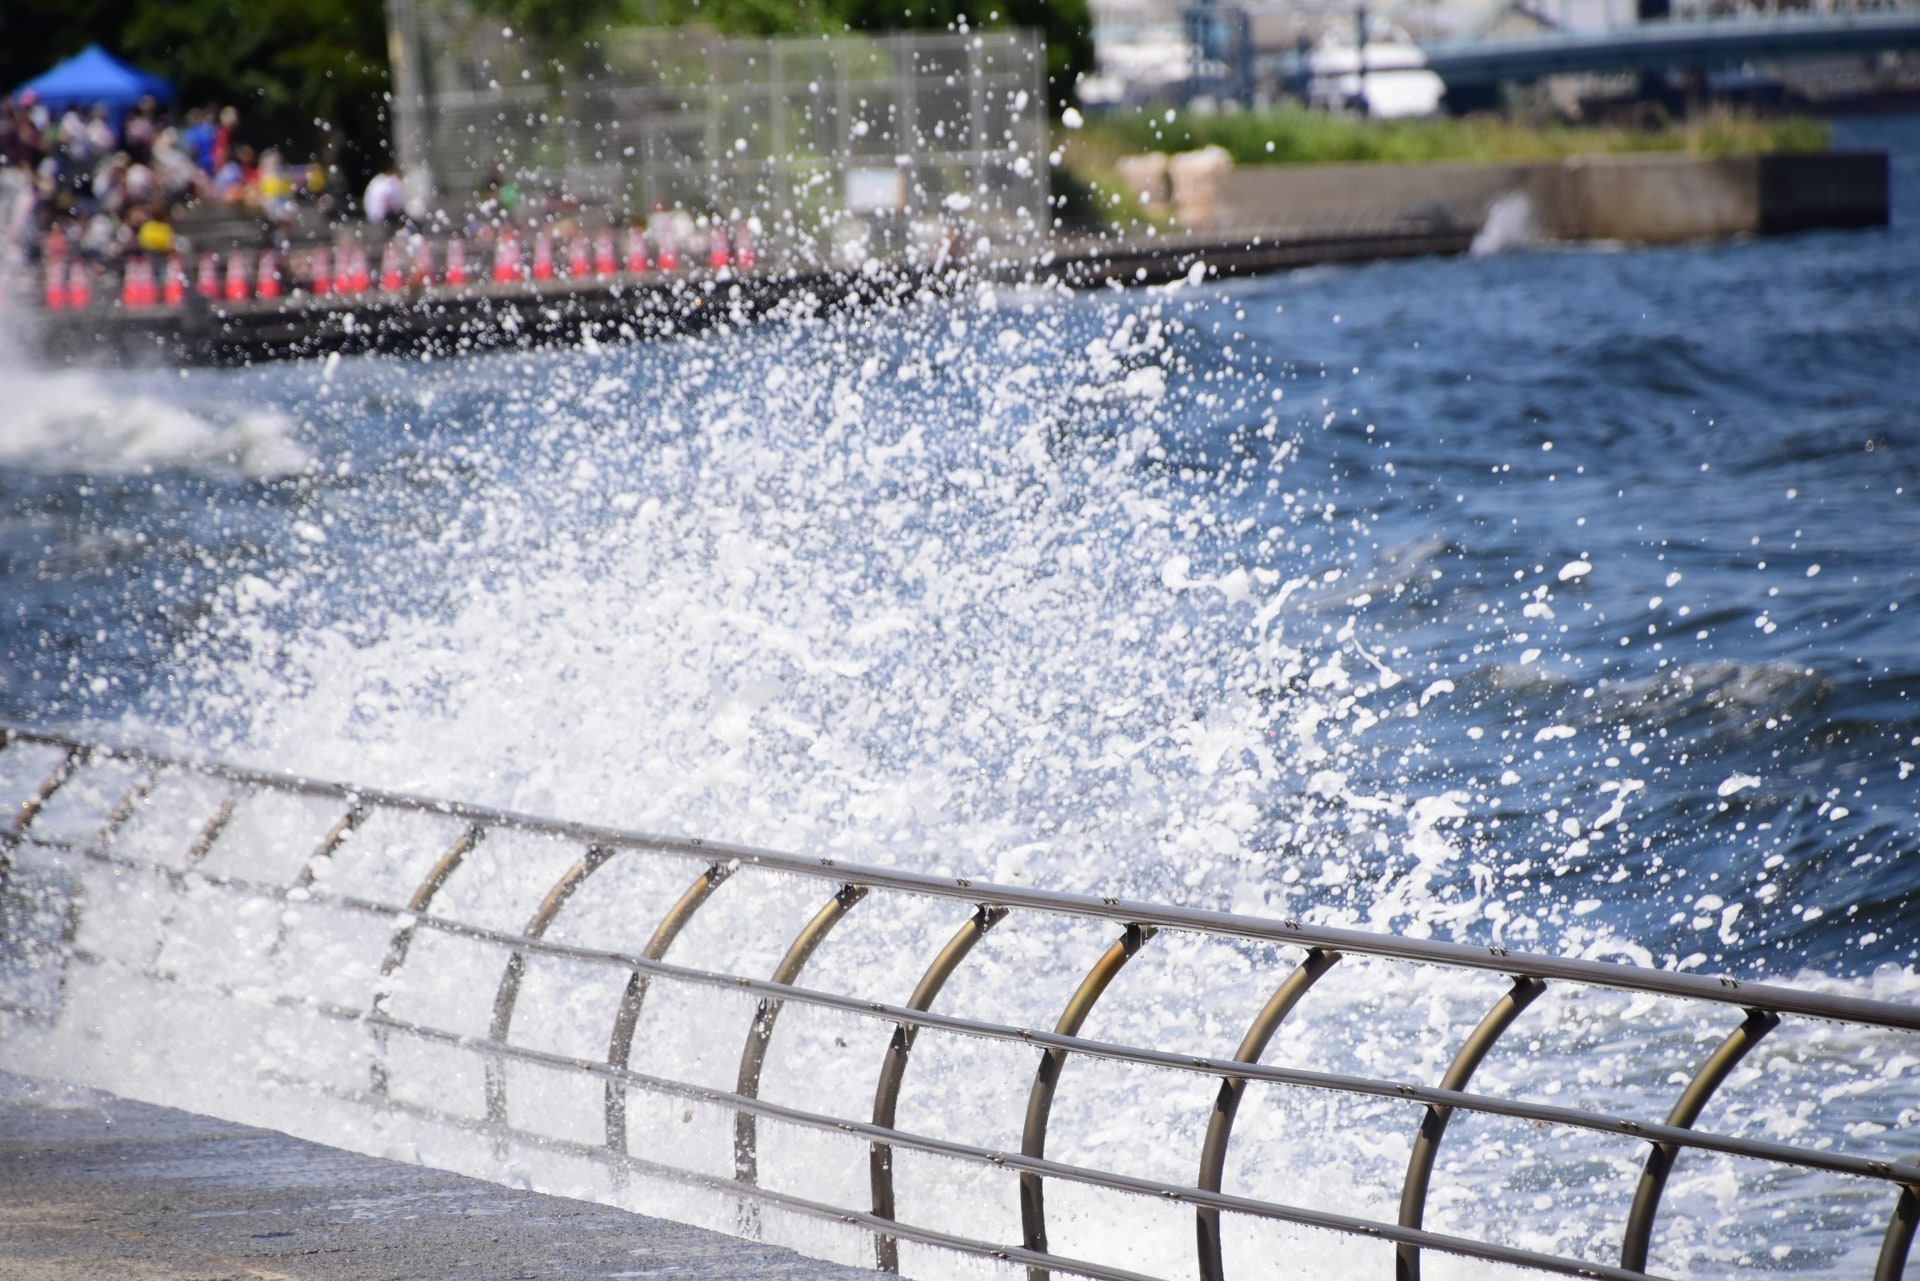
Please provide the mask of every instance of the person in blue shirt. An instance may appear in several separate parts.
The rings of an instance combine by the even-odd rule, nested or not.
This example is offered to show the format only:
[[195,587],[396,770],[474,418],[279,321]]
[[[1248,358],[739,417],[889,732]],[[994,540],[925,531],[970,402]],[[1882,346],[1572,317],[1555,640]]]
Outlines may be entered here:
[[214,155],[217,136],[213,109],[209,107],[195,111],[183,136],[183,143],[200,171],[210,174],[215,173]]

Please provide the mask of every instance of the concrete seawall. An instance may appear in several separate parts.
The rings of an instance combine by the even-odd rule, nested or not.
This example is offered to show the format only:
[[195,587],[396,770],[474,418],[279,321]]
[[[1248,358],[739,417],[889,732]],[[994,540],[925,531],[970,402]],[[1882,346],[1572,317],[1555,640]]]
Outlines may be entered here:
[[1238,168],[1219,175],[1218,226],[1221,231],[1279,225],[1328,225],[1358,217],[1426,219],[1438,225],[1479,228],[1503,198],[1524,197],[1532,235],[1549,240],[1613,240],[1657,244],[1825,228],[1884,226],[1889,220],[1887,156],[1877,151],[1718,157],[1657,154],[1583,157],[1557,161],[1402,165],[1356,164]]
[[29,330],[46,360],[62,363],[176,362],[229,363],[319,355],[334,351],[458,352],[571,341],[655,338],[776,314],[904,301],[982,279],[1099,288],[1155,284],[1201,272],[1208,277],[1252,275],[1314,265],[1466,252],[1485,231],[1494,242],[1606,240],[1661,244],[1814,229],[1881,226],[1889,222],[1888,160],[1880,151],[1712,158],[1633,154],[1539,163],[1362,164],[1252,167],[1218,173],[1208,201],[1212,224],[1169,235],[1116,232],[1078,241],[1058,240],[1045,252],[954,272],[904,268],[875,275],[764,263],[742,272],[688,268],[674,274],[419,286],[316,297],[297,289],[282,298],[221,302],[188,295],[178,306],[129,307],[104,299],[83,310],[38,311]]

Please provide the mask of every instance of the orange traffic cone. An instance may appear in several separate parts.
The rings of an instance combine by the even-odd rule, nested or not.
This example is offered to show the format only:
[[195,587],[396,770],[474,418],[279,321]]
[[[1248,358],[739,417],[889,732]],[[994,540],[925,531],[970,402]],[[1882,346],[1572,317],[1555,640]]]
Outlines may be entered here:
[[326,245],[314,247],[310,259],[310,292],[317,297],[329,296],[334,289],[331,271],[331,253]]
[[46,262],[45,306],[51,310],[67,309],[71,301],[68,285],[68,269],[63,255],[49,252]]
[[492,278],[497,283],[509,283],[523,278],[519,242],[514,233],[503,229],[499,234],[496,244]]
[[631,275],[643,275],[648,269],[644,232],[640,228],[631,227],[627,230],[626,245],[626,272]]
[[84,261],[76,260],[70,266],[67,291],[68,306],[75,309],[87,309],[92,302],[91,283]]
[[532,275],[537,280],[548,280],[553,278],[555,271],[550,233],[543,229],[536,234]]
[[263,299],[278,299],[282,293],[276,252],[270,248],[261,253],[258,261],[257,276],[256,297]]
[[217,254],[210,252],[201,254],[197,274],[196,291],[203,299],[214,300],[220,297]]
[[183,305],[187,290],[186,274],[183,261],[179,253],[170,255],[166,267],[162,300],[167,308],[178,308]]
[[385,292],[395,292],[401,289],[404,283],[403,279],[399,244],[397,240],[389,240],[383,249],[382,264],[379,282],[381,290]]
[[225,284],[225,298],[229,301],[246,301],[249,296],[249,290],[244,252],[236,249],[229,254]]
[[616,274],[615,243],[611,229],[604,228],[596,234],[594,250],[594,274],[603,279],[609,278]]
[[153,306],[158,301],[150,260],[143,254],[130,257],[125,263],[123,269],[121,304],[124,309],[140,309]]
[[455,235],[447,245],[445,283],[450,286],[465,286],[468,282],[464,258],[464,239]]

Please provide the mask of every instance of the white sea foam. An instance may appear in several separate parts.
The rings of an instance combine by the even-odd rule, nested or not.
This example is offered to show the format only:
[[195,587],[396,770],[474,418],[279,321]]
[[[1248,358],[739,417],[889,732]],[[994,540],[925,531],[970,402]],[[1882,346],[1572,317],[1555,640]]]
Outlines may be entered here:
[[0,400],[0,464],[51,472],[118,474],[178,469],[224,471],[257,479],[296,474],[310,466],[310,454],[298,443],[296,424],[285,413],[263,408],[221,409],[205,406],[189,407],[140,391],[126,389],[114,375],[91,369],[45,369],[23,351],[18,336],[0,329],[0,380],[7,390]]
[[[1100,304],[1005,292],[881,313],[878,323],[799,322],[681,344],[411,366],[342,360],[309,371],[329,396],[374,395],[441,430],[407,461],[426,485],[471,484],[465,504],[400,554],[358,557],[408,510],[323,487],[290,521],[297,557],[230,577],[178,666],[181,701],[136,728],[272,767],[631,827],[675,831],[941,872],[1442,935],[1474,931],[1590,957],[1660,963],[1549,886],[1551,855],[1503,861],[1471,837],[1466,791],[1409,784],[1381,756],[1461,693],[1393,652],[1365,611],[1425,579],[1438,546],[1328,555],[1365,517],[1295,505],[1250,539],[1251,498],[1289,484],[1290,442],[1253,373],[1189,377],[1191,290]],[[288,1081],[364,1088],[370,1039],[270,999],[290,993],[363,1009],[379,986],[397,1015],[484,1035],[500,958],[424,935],[398,975],[380,979],[386,926],[343,920],[297,901],[241,909],[195,885],[176,902],[104,877],[86,904],[79,945],[105,962],[74,973],[66,997],[86,1017],[0,1045],[6,1062],[382,1152],[736,1228],[733,1199],[644,1184],[615,1187],[596,1164],[528,1145],[501,1157],[483,1135],[330,1101]],[[1611,1262],[1644,1147],[1457,1117],[1429,1224]],[[1483,1069],[1476,1087],[1653,1116],[1729,1021],[1555,987]],[[1256,1086],[1244,1107],[1228,1189],[1391,1220],[1419,1109]],[[1506,982],[1348,959],[1322,983],[1267,1060],[1430,1083]],[[1799,1270],[1845,1274],[1870,1247],[1877,1201],[1689,1156],[1671,1193],[1661,1257],[1705,1273],[1738,1271],[1770,1232],[1791,1238]],[[1293,957],[1166,933],[1127,967],[1086,1032],[1194,1054],[1227,1054]],[[1189,1183],[1211,1099],[1210,1084],[1075,1059],[1056,1107],[1049,1155]],[[1893,1061],[1883,1037],[1796,1026],[1733,1081],[1724,1127],[1781,1138],[1811,1126],[1881,1152],[1888,1092],[1853,1091],[1857,1063]],[[920,1132],[1011,1149],[1034,1068],[1033,1051],[926,1034],[918,1043],[900,1124]],[[990,936],[941,1000],[945,1012],[1048,1026],[1112,929],[1014,918]],[[789,1008],[764,1079],[773,1101],[861,1116],[888,1027]],[[848,918],[807,972],[809,986],[898,1001],[955,924],[948,909],[891,901]],[[697,967],[764,975],[820,899],[820,888],[741,873],[669,956]],[[1054,1248],[1169,1276],[1190,1268],[1191,1211],[1058,1187],[1048,1190]],[[634,1066],[729,1088],[753,1004],[659,983]],[[578,1058],[600,1055],[625,973],[535,961],[514,1039]],[[517,838],[486,842],[434,910],[514,930],[578,850]],[[619,859],[566,908],[556,939],[631,952],[689,872]],[[425,814],[365,830],[328,867],[322,887],[402,902],[457,829]],[[900,1157],[901,1206],[916,1222],[1017,1240],[1010,1179]],[[762,1168],[773,1186],[862,1203],[862,1145],[766,1129]],[[333,815],[297,809],[224,838],[206,871],[287,881]],[[635,1106],[636,1147],[728,1175],[731,1114],[680,1104]],[[1258,1225],[1229,1237],[1234,1275],[1352,1275],[1351,1243]],[[477,1117],[485,1110],[473,1058],[389,1040],[394,1097]],[[514,1078],[514,1123],[557,1138],[596,1142],[600,1081],[527,1072]],[[139,848],[181,849],[218,797],[159,795]],[[767,1216],[769,1233],[829,1257],[865,1262],[865,1235]],[[1765,685],[1733,668],[1681,672],[1668,696]],[[1645,799],[1626,765],[1596,810],[1595,833]],[[1558,751],[1601,735],[1585,720],[1524,727]],[[964,1275],[944,1256],[909,1250],[912,1275]],[[1900,1060],[1890,1095],[1911,1100],[1914,1064]],[[1915,991],[1911,974],[1886,972],[1875,994]],[[221,1048],[177,1030],[213,1021]],[[1733,927],[1717,899],[1703,929]]]

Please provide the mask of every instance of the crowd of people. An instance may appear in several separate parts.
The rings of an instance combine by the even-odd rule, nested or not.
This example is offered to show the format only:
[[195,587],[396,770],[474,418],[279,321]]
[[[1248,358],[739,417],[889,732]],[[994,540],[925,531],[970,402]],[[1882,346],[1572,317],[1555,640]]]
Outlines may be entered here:
[[68,255],[107,263],[137,252],[159,255],[173,253],[181,218],[193,209],[222,208],[279,225],[292,221],[301,200],[328,200],[326,174],[320,165],[288,165],[276,148],[257,153],[235,135],[240,117],[233,106],[196,108],[177,118],[149,97],[118,116],[105,105],[51,110],[29,91],[0,102],[0,160],[15,196],[10,239],[29,247],[56,240]]

